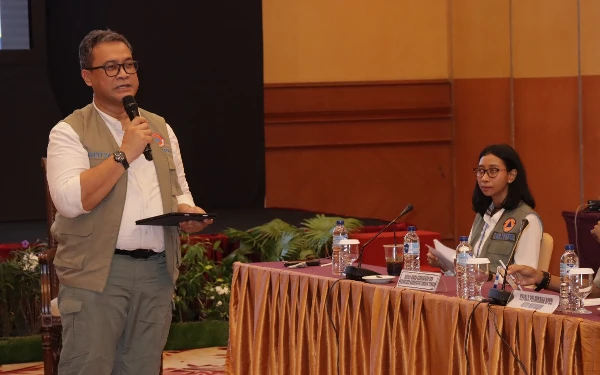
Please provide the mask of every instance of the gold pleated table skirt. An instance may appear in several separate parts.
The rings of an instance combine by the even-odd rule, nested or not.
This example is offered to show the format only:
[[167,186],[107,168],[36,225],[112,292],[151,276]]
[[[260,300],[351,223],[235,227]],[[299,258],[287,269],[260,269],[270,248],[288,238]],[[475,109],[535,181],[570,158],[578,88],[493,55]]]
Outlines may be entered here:
[[[520,366],[496,332],[496,327],[521,361],[529,374],[600,374],[600,313],[594,307],[594,314],[586,317],[543,313],[482,304],[474,312],[466,345],[467,321],[476,303],[455,297],[454,278],[443,277],[448,288],[448,293],[428,293],[394,287],[395,283],[377,285],[334,278],[329,267],[312,267],[288,270],[280,262],[247,264],[235,263],[231,289],[229,346],[226,361],[226,373],[243,375],[340,374],[364,375],[371,374],[465,374],[468,366],[470,374],[522,374]],[[384,274],[385,268],[367,267]]]

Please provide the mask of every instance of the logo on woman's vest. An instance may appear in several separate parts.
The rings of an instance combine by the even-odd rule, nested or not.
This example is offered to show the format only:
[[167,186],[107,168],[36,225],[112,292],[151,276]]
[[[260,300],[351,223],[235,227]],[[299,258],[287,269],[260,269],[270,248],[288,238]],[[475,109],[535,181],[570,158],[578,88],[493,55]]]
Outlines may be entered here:
[[516,221],[514,218],[510,218],[506,220],[503,225],[503,230],[506,234],[506,232],[510,232],[515,226],[516,225]]

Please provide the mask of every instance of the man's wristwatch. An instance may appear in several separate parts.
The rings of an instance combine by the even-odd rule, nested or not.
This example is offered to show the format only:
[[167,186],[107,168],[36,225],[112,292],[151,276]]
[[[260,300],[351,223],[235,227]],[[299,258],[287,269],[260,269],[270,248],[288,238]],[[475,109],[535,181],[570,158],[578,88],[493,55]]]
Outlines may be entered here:
[[117,151],[113,153],[113,155],[115,162],[122,164],[125,170],[126,170],[129,168],[129,164],[126,158],[126,156],[124,152],[122,151]]

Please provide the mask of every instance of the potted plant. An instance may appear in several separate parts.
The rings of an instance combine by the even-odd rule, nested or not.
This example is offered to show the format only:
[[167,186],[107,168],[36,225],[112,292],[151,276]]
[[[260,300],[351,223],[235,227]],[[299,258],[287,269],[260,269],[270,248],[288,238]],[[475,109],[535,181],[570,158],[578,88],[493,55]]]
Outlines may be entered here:
[[232,266],[235,261],[249,262],[243,249],[238,249],[227,256],[221,262],[217,262],[207,255],[207,249],[211,245],[213,252],[222,252],[219,240],[212,244],[206,240],[193,243],[183,240],[182,251],[183,256],[179,277],[176,284],[173,321],[165,349],[183,349],[214,346],[227,346],[228,331],[230,288],[233,273]]
[[337,220],[344,220],[347,231],[352,232],[362,229],[362,222],[352,218],[330,217],[319,214],[312,218],[306,219],[297,227],[279,219],[275,219],[265,224],[243,231],[230,228],[224,231],[231,241],[239,241],[239,249],[246,254],[251,253],[255,255],[256,260],[265,261],[298,260],[304,260],[325,257],[329,256],[329,250],[332,240],[332,232]]
[[36,361],[41,359],[41,338],[39,334],[41,325],[41,301],[40,272],[38,263],[37,254],[47,247],[45,243],[37,243],[31,244],[26,241],[22,241],[22,248],[11,251],[7,259],[0,262],[0,364],[7,363]]
[[31,244],[26,241],[22,241],[23,248],[12,252],[7,260],[0,263],[0,308],[0,337],[21,336],[39,333],[41,325],[41,301],[40,274],[37,256],[39,252],[46,248],[46,244],[42,243]]

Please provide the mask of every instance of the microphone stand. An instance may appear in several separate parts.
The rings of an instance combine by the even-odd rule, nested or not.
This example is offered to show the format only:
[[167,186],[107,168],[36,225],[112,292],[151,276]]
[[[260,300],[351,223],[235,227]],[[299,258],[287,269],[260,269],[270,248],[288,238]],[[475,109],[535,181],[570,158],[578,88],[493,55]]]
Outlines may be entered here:
[[370,239],[361,247],[359,251],[358,266],[352,266],[350,265],[345,267],[345,271],[346,279],[358,281],[364,281],[362,278],[363,276],[380,275],[379,273],[366,269],[361,268],[362,264],[362,260],[364,249],[374,240],[382,233],[399,219],[414,209],[410,203],[394,220],[390,222],[383,228],[374,236]]
[[[507,278],[509,277],[507,268],[506,270],[505,268],[503,281],[501,289],[490,289],[488,296],[492,301],[489,303],[506,306],[512,293],[505,290]],[[514,262],[514,256],[516,248],[520,240],[522,234],[529,223],[528,219],[523,219],[521,223],[521,227],[514,245],[512,249],[507,263],[506,264],[507,267]]]

